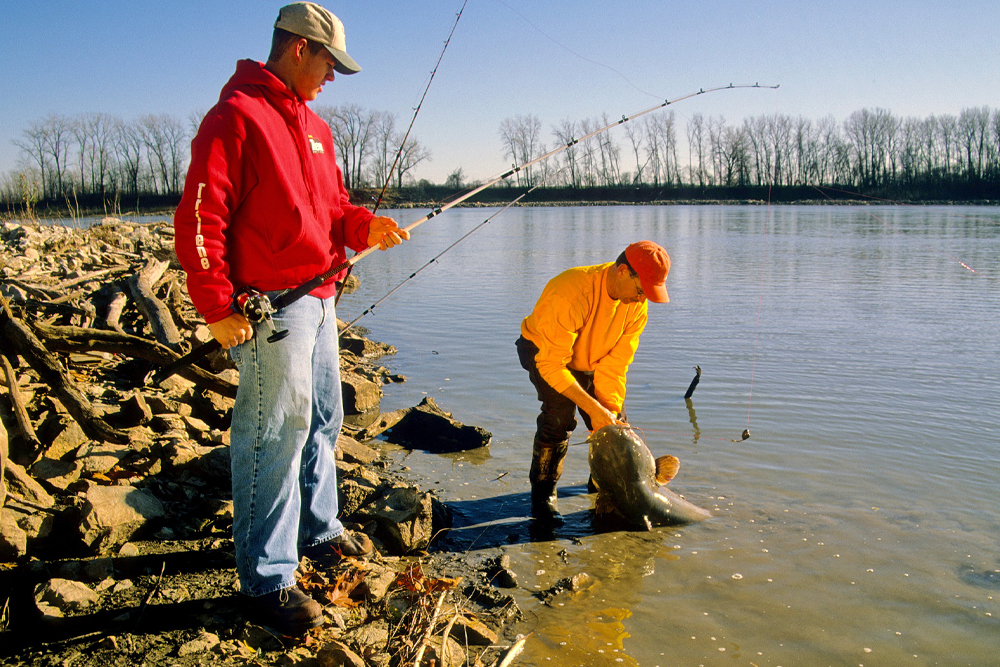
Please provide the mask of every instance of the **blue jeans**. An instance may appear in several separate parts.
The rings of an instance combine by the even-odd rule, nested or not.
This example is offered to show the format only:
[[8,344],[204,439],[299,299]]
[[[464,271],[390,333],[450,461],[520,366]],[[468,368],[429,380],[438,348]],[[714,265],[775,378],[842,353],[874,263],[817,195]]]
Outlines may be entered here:
[[273,317],[276,328],[291,332],[282,341],[267,342],[268,329],[258,326],[252,339],[229,350],[241,374],[231,425],[232,486],[234,506],[233,530],[237,567],[243,594],[259,596],[295,585],[294,573],[298,565],[299,548],[323,543],[340,535],[345,529],[337,517],[338,506],[335,446],[343,418],[339,364],[338,336],[333,298],[323,300],[308,295],[282,309]]

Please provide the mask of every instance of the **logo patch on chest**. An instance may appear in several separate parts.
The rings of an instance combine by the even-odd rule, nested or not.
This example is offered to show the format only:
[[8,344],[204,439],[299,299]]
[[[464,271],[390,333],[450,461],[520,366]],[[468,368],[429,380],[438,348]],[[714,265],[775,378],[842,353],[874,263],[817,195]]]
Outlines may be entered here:
[[311,150],[313,154],[324,154],[324,148],[323,144],[319,141],[315,140],[311,135],[308,135],[308,138]]

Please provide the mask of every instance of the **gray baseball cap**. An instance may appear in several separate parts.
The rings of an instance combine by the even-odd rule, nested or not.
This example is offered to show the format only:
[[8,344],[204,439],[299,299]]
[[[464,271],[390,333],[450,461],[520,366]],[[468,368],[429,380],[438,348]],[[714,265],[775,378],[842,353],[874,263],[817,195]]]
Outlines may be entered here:
[[333,14],[320,5],[309,2],[295,2],[281,8],[274,27],[322,44],[336,60],[335,71],[347,75],[359,72],[362,68],[346,53],[346,41],[343,23]]

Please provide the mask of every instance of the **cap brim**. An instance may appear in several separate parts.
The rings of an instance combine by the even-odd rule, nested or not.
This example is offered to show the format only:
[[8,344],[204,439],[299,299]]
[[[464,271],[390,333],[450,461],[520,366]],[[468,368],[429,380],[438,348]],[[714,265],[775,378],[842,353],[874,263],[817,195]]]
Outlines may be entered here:
[[657,303],[665,303],[669,302],[669,296],[665,284],[651,285],[642,284],[643,292],[648,300]]
[[324,45],[337,62],[333,69],[341,74],[348,75],[360,72],[362,68],[345,52],[328,46]]

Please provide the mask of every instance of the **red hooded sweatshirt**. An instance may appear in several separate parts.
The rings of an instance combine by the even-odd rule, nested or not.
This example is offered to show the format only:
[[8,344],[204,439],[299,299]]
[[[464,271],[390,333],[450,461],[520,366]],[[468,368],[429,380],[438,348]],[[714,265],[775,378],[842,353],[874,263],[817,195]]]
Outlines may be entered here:
[[[237,64],[236,72],[223,89],[218,104],[207,113],[191,146],[191,162],[186,178],[183,196],[174,218],[176,253],[185,271],[191,300],[209,324],[231,315],[233,292],[247,285],[264,292],[296,287],[346,260],[345,245],[359,252],[367,247],[368,223],[374,216],[368,209],[351,205],[336,158],[330,127],[261,63],[245,59]],[[322,298],[334,295],[336,276],[311,293]]]

